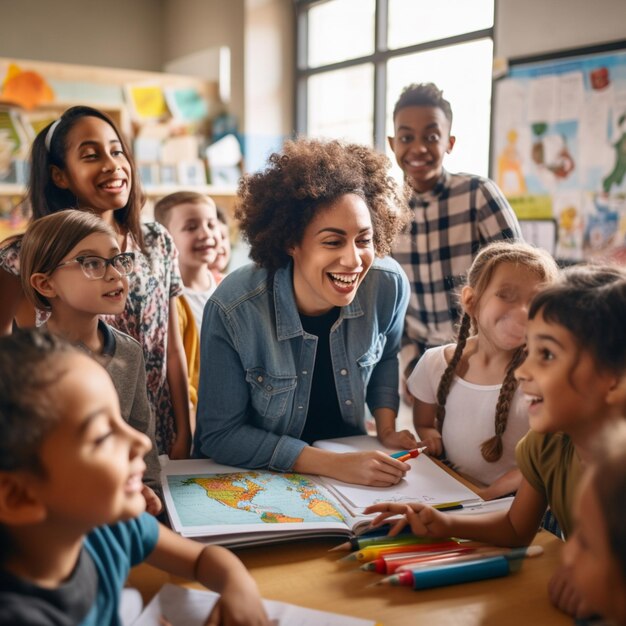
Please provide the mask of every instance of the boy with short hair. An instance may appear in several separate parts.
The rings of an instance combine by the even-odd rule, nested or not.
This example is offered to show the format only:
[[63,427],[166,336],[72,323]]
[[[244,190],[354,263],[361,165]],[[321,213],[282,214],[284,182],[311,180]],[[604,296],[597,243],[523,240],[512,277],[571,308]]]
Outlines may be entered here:
[[227,623],[268,625],[256,584],[238,558],[222,547],[208,546],[180,537],[145,512],[145,501],[142,495],[143,457],[151,445],[149,439],[123,421],[114,385],[105,370],[96,361],[67,342],[48,333],[32,329],[18,331],[0,339],[0,624],[119,625],[118,610],[120,595],[130,568],[144,560],[170,573],[194,579],[223,594],[215,610]]
[[214,276],[209,267],[216,262],[220,243],[222,238],[215,202],[208,196],[193,191],[181,191],[166,196],[155,204],[155,217],[170,233],[179,252],[179,266],[184,285],[184,296],[192,309],[198,328],[201,327],[204,306],[215,289],[217,284]]
[[403,268],[411,282],[411,295],[406,317],[400,358],[405,380],[412,370],[425,349],[454,341],[456,324],[460,315],[458,292],[468,269],[480,247],[492,241],[506,239],[523,239],[516,216],[494,181],[476,175],[448,173],[443,166],[443,158],[453,149],[456,138],[451,134],[452,114],[450,103],[443,98],[443,92],[432,83],[410,84],[402,92],[394,108],[394,136],[387,139],[413,193],[409,204],[412,215],[411,221],[394,245],[393,255]]
[[231,249],[229,225],[225,210],[217,206],[217,217],[219,222],[219,226],[222,237],[218,250],[217,258],[214,264],[212,264],[211,269],[218,283],[219,284],[224,277],[227,271],[231,256]]
[[[210,267],[217,262],[222,235],[215,202],[208,196],[192,191],[183,191],[167,195],[156,203],[154,209],[155,219],[169,231],[179,252],[178,260],[183,283],[183,295],[177,299],[177,309],[180,331],[187,360],[191,409],[196,407],[200,360],[199,337],[204,306],[217,286],[217,281]],[[195,420],[192,414],[192,433]]]

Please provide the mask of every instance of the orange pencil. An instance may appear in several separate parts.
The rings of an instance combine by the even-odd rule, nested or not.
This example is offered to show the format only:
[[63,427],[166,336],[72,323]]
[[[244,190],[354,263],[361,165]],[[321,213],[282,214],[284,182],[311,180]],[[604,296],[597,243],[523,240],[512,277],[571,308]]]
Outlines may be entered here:
[[393,574],[396,570],[401,569],[405,566],[408,568],[414,566],[418,563],[429,563],[443,559],[464,555],[473,552],[474,548],[463,548],[457,546],[457,549],[449,550],[441,550],[429,552],[415,552],[395,554],[390,554],[382,556],[361,566],[362,571],[372,571],[382,574]]
[[365,548],[352,553],[340,560],[345,561],[362,561],[360,562],[370,561],[387,554],[414,552],[423,552],[458,548],[459,544],[455,541],[448,540],[448,541],[432,544],[381,545]]

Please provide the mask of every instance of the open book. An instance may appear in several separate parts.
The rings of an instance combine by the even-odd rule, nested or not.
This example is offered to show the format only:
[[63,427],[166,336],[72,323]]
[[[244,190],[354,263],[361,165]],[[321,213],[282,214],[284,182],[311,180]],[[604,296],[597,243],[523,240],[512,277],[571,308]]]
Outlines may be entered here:
[[[385,488],[359,486],[310,475],[241,469],[217,464],[208,459],[169,461],[161,473],[166,508],[174,530],[184,536],[197,538],[208,543],[243,546],[312,537],[352,536],[367,529],[373,516],[365,516],[362,511],[367,505],[384,501],[419,501],[433,505],[453,502],[466,504],[469,509],[482,506],[483,502],[477,495],[424,454],[408,461],[412,468],[398,485]],[[376,438],[364,436],[315,442],[316,447],[342,452],[383,449]]]

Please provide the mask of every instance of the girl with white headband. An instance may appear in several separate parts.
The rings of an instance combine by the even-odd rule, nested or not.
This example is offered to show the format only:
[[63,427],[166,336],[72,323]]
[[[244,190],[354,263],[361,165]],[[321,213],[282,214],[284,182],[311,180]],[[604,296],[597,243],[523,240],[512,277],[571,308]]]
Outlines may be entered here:
[[[70,208],[89,211],[99,216],[114,229],[122,252],[134,252],[136,259],[136,270],[131,276],[126,307],[121,314],[104,318],[106,322],[135,338],[143,347],[146,366],[148,394],[156,420],[156,436],[159,453],[168,453],[171,458],[185,458],[189,455],[191,438],[186,363],[178,329],[175,299],[183,290],[177,260],[177,251],[167,231],[157,223],[142,223],[140,215],[143,198],[134,162],[127,143],[110,118],[99,110],[83,106],[69,108],[59,119],[40,131],[33,143],[28,198],[32,208],[32,220]],[[19,262],[20,238],[16,237],[0,245],[0,291],[3,306],[0,315],[0,333],[9,333],[13,322],[20,326],[35,325],[35,314],[24,298],[19,279]],[[45,319],[45,314],[38,312],[39,323]]]

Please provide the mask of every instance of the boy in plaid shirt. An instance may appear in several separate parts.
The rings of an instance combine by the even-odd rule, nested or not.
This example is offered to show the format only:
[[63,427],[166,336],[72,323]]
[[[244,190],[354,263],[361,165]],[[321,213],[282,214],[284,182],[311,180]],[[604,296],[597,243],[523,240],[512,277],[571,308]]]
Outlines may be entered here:
[[412,191],[410,206],[413,218],[394,244],[393,255],[405,271],[411,284],[411,295],[406,318],[400,358],[405,381],[426,348],[453,342],[455,335],[455,327],[460,315],[457,295],[465,275],[480,247],[492,241],[506,239],[523,239],[516,216],[496,184],[491,180],[472,174],[451,174],[443,168],[443,157],[452,150],[456,138],[451,135],[452,113],[450,103],[443,98],[443,92],[432,83],[411,84],[403,90],[394,108],[394,136],[387,139]]

